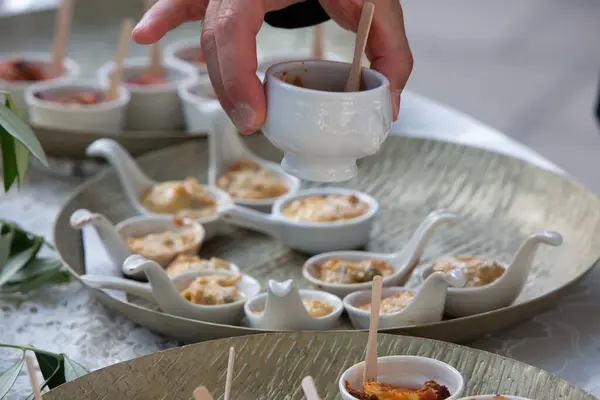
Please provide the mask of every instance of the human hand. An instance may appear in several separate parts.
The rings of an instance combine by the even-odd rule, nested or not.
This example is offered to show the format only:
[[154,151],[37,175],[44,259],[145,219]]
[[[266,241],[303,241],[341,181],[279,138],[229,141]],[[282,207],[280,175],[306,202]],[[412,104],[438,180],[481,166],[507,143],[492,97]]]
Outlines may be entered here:
[[[251,133],[263,126],[266,116],[266,99],[262,85],[257,76],[256,37],[267,12],[281,9],[303,0],[158,0],[156,4],[148,11],[133,32],[134,40],[141,44],[151,44],[161,39],[167,32],[188,21],[204,20],[201,41],[206,60],[208,72],[216,94],[222,106],[239,130],[243,133]],[[385,75],[390,82],[394,119],[398,113],[401,93],[412,70],[413,60],[405,32],[402,9],[399,0],[377,0],[366,51],[371,67]],[[319,0],[325,10],[335,22],[345,29],[357,31],[364,0]]]

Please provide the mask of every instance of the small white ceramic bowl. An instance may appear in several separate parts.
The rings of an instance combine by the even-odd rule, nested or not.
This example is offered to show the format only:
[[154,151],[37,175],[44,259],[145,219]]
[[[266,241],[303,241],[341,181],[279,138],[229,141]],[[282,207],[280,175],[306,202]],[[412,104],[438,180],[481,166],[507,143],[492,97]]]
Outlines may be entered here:
[[457,400],[533,400],[527,398],[508,395],[502,395],[495,394],[491,395],[477,395],[464,397]]
[[[270,52],[264,55],[261,60],[259,60],[257,71],[264,74],[270,66],[283,62],[303,60],[311,59],[312,55],[312,48],[305,47],[301,47],[292,49],[294,50]],[[342,56],[334,52],[326,51],[324,54],[323,60],[342,62],[349,61],[344,59]]]
[[[127,84],[127,80],[144,72],[148,65],[148,57],[138,57],[124,59],[123,76],[124,86],[131,92],[131,99],[126,111],[126,130],[165,131],[180,130],[184,128],[184,119],[181,101],[178,94],[178,85],[192,81],[196,78],[196,73],[193,68],[184,64],[165,61],[164,65],[167,75],[168,83],[161,85],[143,85]],[[114,67],[114,62],[111,61],[101,66],[97,72],[97,78],[101,84],[108,86]]]
[[[270,280],[267,292],[258,295],[246,302],[244,309],[249,326],[256,329],[273,330],[330,330],[336,328],[339,324],[339,320],[344,310],[342,300],[336,296],[326,292],[313,290],[299,290],[292,280],[278,282]],[[305,299],[310,300],[318,300],[333,306],[333,310],[330,314],[316,318],[310,315],[301,301]],[[264,312],[258,315],[257,312]]]
[[[231,204],[227,204],[219,209],[219,213],[225,222],[245,228],[262,232],[273,237],[289,247],[310,254],[319,254],[327,251],[350,250],[365,246],[368,242],[379,207],[377,200],[365,193],[350,189],[336,188],[316,188],[301,190],[277,199],[270,214]],[[286,217],[283,213],[284,207],[293,200],[311,196],[322,196],[331,194],[354,195],[369,206],[369,211],[359,217],[348,220],[329,222],[299,222]]]
[[[367,68],[362,69],[363,90],[358,92],[343,92],[344,87],[351,65],[344,63],[328,61],[293,61],[273,65],[267,70],[265,86],[267,97],[267,119],[263,128],[265,135],[273,144],[285,152],[281,165],[287,172],[304,180],[324,182],[337,182],[352,179],[358,174],[357,160],[376,153],[390,132],[392,123],[392,110],[389,81],[380,73]],[[291,84],[296,78],[301,79],[302,87]]]
[[[89,92],[102,95],[106,92],[107,88],[94,81],[84,80],[53,80],[32,85],[25,90],[25,97],[28,107],[30,122],[34,125],[47,128],[54,128],[69,131],[76,131],[102,133],[112,135],[120,133],[123,129],[125,118],[125,111],[130,99],[129,91],[122,85],[119,89],[117,99],[90,105],[73,105],[54,102],[51,99],[59,96],[82,92]],[[44,95],[47,99],[41,98],[37,95]]]
[[197,80],[180,85],[178,89],[179,96],[182,102],[186,129],[188,133],[196,134],[209,132],[212,127],[212,121],[204,115],[199,108],[202,104],[209,103],[220,106],[212,85],[208,75],[199,76]]
[[[145,236],[169,231],[179,233],[187,231],[193,231],[195,236],[194,240],[187,248],[154,257],[153,260],[157,262],[165,269],[179,254],[197,255],[200,248],[205,238],[205,231],[201,224],[189,219],[175,218],[168,216],[138,216],[126,219],[115,226],[102,214],[93,213],[85,209],[78,209],[71,215],[70,222],[72,228],[80,230],[89,225],[93,226],[97,232],[106,250],[114,265],[120,268],[127,257],[134,254],[127,244],[127,239]],[[138,279],[143,278],[145,274],[140,274],[131,277]]]
[[[0,91],[8,91],[11,95],[12,100],[22,113],[26,114],[27,110],[27,104],[25,100],[25,90],[30,86],[38,82],[26,81],[8,81],[0,79]],[[43,71],[48,75],[51,71],[52,56],[50,53],[38,52],[23,52],[21,53],[0,54],[0,62],[5,61],[11,58],[17,58],[40,65]],[[64,63],[65,70],[63,76],[40,82],[47,82],[51,80],[64,79],[74,79],[80,77],[81,69],[78,63],[69,58],[65,58]]]
[[[379,357],[377,363],[377,382],[389,384],[399,387],[421,388],[426,381],[434,380],[439,384],[447,387],[451,395],[447,400],[454,400],[459,398],[464,390],[464,380],[461,374],[453,367],[443,362],[431,358],[416,356],[397,355],[391,356]],[[352,389],[362,390],[364,362],[359,362],[342,373],[338,386],[343,400],[356,400],[356,398],[350,395],[344,386],[347,381]]]
[[[174,41],[165,46],[164,53],[165,59],[169,60],[175,63],[181,63],[190,66],[195,69],[198,75],[203,75],[207,74],[207,67],[205,63],[196,63],[192,62],[198,55],[201,50],[201,41],[199,36],[194,37],[185,38]],[[261,49],[257,47],[257,58],[260,63],[263,56]]]

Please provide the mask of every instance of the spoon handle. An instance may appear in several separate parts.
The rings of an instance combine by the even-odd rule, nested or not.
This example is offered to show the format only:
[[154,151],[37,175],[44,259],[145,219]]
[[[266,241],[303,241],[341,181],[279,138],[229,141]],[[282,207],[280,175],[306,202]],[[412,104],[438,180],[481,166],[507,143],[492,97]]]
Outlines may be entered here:
[[97,275],[82,275],[81,278],[84,283],[94,288],[99,289],[119,290],[144,299],[151,302],[156,303],[156,301],[148,284],[143,283],[117,277]]

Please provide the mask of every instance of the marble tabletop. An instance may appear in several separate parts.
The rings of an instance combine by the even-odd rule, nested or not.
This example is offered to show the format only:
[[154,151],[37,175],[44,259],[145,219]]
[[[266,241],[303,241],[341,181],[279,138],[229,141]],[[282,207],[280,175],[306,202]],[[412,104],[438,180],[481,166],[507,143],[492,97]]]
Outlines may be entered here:
[[[54,352],[63,352],[92,370],[178,345],[175,341],[155,334],[104,308],[76,281],[64,286],[47,287],[28,295],[0,299],[0,342],[31,344]],[[468,345],[516,359],[552,372],[595,395],[600,397],[600,319],[590,317],[600,314],[600,271],[595,270],[552,309],[512,328],[481,339]],[[401,116],[393,128],[399,134],[436,138],[484,148],[515,156],[559,173],[565,173],[532,150],[464,114],[412,93],[403,93]],[[52,223],[62,204],[85,177],[72,174],[70,165],[52,160],[49,170],[33,162],[23,188],[0,196],[0,218],[18,221],[25,228],[51,239]],[[141,12],[128,2],[120,2],[113,8],[104,5],[112,0],[87,0],[88,8],[80,11],[72,27],[78,40],[70,44],[71,53],[90,71],[93,66],[108,58],[112,47],[106,44],[117,37],[119,19],[113,16],[136,16]],[[25,44],[33,50],[45,48],[50,42],[39,35],[31,35],[33,25],[41,29],[50,27],[53,16],[47,12],[4,20],[0,24],[0,52],[17,50],[16,41],[3,39],[15,34],[21,35],[20,45]],[[258,35],[262,48],[273,49],[281,42],[299,40],[288,31],[274,35],[267,27]],[[334,46],[351,54],[351,41],[339,31],[328,27],[328,40]],[[23,372],[7,399],[21,399],[30,393],[27,376]],[[0,372],[9,367],[19,354],[0,350]],[[84,164],[83,175],[93,173],[98,167]],[[96,47],[90,49],[86,43],[95,41]],[[186,32],[191,33],[197,27],[188,27]],[[112,20],[105,15],[112,12]],[[142,50],[133,48],[134,54]]]

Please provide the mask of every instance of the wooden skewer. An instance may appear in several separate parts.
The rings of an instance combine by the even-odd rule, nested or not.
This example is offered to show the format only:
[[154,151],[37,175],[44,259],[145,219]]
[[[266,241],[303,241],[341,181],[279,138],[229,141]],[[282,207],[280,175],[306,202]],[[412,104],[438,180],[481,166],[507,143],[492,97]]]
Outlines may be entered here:
[[33,362],[32,357],[28,355],[27,354],[26,359],[27,368],[30,380],[31,386],[34,392],[35,398],[37,400],[43,400],[43,399],[37,378],[37,376]]
[[[154,43],[150,46],[149,63],[147,73],[148,73],[155,77],[161,78],[165,76],[165,70],[163,66],[163,59],[162,50],[158,41]],[[146,10],[149,10],[154,4],[157,0],[144,0]]]
[[370,323],[368,339],[366,350],[365,365],[363,373],[363,382],[375,380],[377,379],[377,335],[380,309],[380,305],[382,290],[382,276],[376,276],[373,280],[371,304]]
[[353,61],[345,88],[345,92],[360,91],[361,72],[362,64],[362,56],[365,50],[374,13],[375,4],[366,0],[363,6],[356,37]]
[[318,60],[323,59],[323,40],[323,28],[322,24],[314,26],[313,31],[313,58]]
[[131,38],[133,27],[134,26],[133,21],[129,19],[125,19],[122,23],[121,30],[118,42],[117,51],[114,62],[114,69],[110,79],[110,85],[106,93],[106,99],[109,101],[114,100],[118,98],[118,90],[121,84],[123,69],[123,62],[128,52],[128,45]]
[[302,381],[302,387],[307,400],[320,400],[313,378],[310,376],[306,376]]
[[193,394],[194,400],[213,400],[212,394],[210,392],[207,388],[203,386],[199,386],[194,390]]
[[64,71],[64,60],[66,56],[73,9],[73,0],[62,0],[60,8],[57,13],[54,38],[52,60],[51,73],[53,77],[58,77],[62,75]]
[[229,356],[226,377],[224,400],[230,400],[232,382],[233,376],[233,370],[235,358],[235,348],[231,347],[229,351]]

